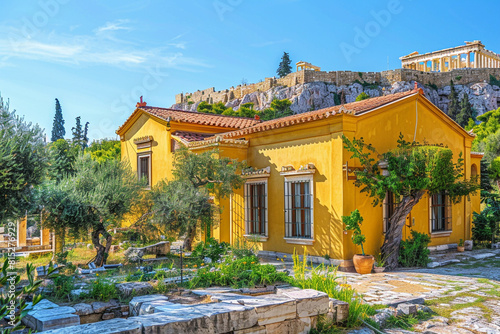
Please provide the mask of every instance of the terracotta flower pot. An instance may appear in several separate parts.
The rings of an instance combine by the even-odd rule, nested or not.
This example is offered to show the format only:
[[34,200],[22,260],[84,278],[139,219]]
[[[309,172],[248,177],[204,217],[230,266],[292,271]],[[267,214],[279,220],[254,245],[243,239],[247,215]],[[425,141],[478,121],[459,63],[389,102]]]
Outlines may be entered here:
[[457,251],[460,252],[464,252],[465,248],[464,246],[457,246]]
[[384,272],[385,268],[386,267],[374,267],[373,269],[375,273],[380,273]]
[[353,258],[353,262],[356,272],[360,274],[367,274],[372,272],[373,265],[375,260],[373,256],[369,255],[365,256],[359,254],[355,254]]

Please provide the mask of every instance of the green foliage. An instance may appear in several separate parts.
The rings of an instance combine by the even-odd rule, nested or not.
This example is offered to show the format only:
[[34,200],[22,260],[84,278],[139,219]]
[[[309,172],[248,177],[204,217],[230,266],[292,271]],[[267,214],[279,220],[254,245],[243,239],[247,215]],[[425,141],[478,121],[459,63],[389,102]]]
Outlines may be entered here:
[[370,97],[367,93],[363,92],[361,93],[356,97],[355,101],[361,101],[367,99],[371,98]]
[[395,197],[408,196],[414,196],[421,191],[427,191],[431,194],[446,192],[455,204],[460,201],[461,197],[475,192],[479,187],[476,180],[463,180],[463,161],[461,154],[455,163],[453,159],[453,153],[450,149],[435,145],[421,144],[417,142],[406,142],[401,133],[396,149],[383,153],[382,158],[387,164],[387,176],[380,173],[379,162],[373,158],[378,154],[373,146],[364,142],[363,138],[350,140],[343,135],[344,147],[352,153],[351,159],[358,159],[363,169],[355,172],[357,177],[355,185],[361,188],[361,192],[366,192],[373,200],[373,206],[377,205],[384,199],[387,192],[391,191]]
[[227,116],[232,116],[252,118],[258,115],[260,119],[264,121],[288,116],[293,114],[293,111],[290,109],[291,103],[288,99],[279,100],[275,98],[271,103],[270,108],[255,111],[253,103],[249,102],[241,105],[239,109],[235,111],[230,107],[226,107],[222,101],[215,104],[210,104],[204,101],[199,104],[197,108],[198,113],[199,112],[219,114]]
[[93,300],[102,301],[107,301],[118,297],[118,291],[116,288],[114,283],[107,282],[106,280],[99,278],[93,281],[91,285],[88,293],[88,297]]
[[278,272],[274,266],[269,264],[261,265],[257,257],[252,256],[234,260],[228,257],[221,263],[212,268],[207,267],[198,269],[195,275],[189,283],[191,289],[200,287],[221,286],[229,286],[237,288],[246,287],[253,287],[257,285],[265,285],[272,284],[276,282],[286,282],[289,276],[284,272]]
[[423,233],[419,233],[415,230],[411,230],[411,238],[401,241],[400,247],[399,258],[398,260],[401,266],[406,267],[425,267],[429,261],[429,256],[430,252],[427,247],[430,242],[430,236]]
[[215,238],[208,238],[206,242],[199,242],[195,247],[192,252],[191,256],[200,258],[202,261],[206,257],[210,258],[214,262],[220,259],[222,255],[226,253],[230,244],[223,242],[219,243]]
[[187,233],[189,237],[185,239],[186,250],[191,250],[191,243],[194,238],[197,229],[202,228],[208,229],[212,225],[213,208],[211,196],[214,195],[218,198],[224,198],[230,195],[234,189],[241,187],[244,181],[237,172],[244,166],[235,159],[224,157],[219,157],[217,151],[208,151],[196,154],[183,147],[175,151],[173,166],[173,180],[160,182],[151,193],[152,206],[149,210],[149,216],[155,223],[165,226],[166,230],[172,232],[177,232],[181,235]]
[[71,301],[71,291],[75,289],[74,282],[74,276],[59,275],[52,280],[53,284],[51,288],[51,293],[45,293],[45,297],[53,297],[59,300]]
[[[16,289],[21,280],[21,276],[15,272],[14,267],[15,259],[7,256],[4,261],[0,274],[0,319],[5,319],[9,327],[0,329],[2,334],[10,334],[21,330],[25,328],[20,321],[28,314],[28,301],[32,299],[32,306],[36,305],[42,298],[42,295],[36,293],[43,281],[34,279],[35,275],[35,267],[29,263],[26,265],[27,283],[22,289]],[[48,278],[56,277],[52,264],[50,262],[48,272]]]
[[62,178],[73,176],[75,172],[75,163],[77,158],[79,154],[79,147],[68,141],[64,139],[59,139],[47,145],[48,155],[49,155],[48,174],[49,179],[54,180],[58,183]]
[[361,233],[361,226],[363,219],[360,214],[358,209],[354,209],[349,216],[342,216],[342,220],[346,227],[346,231],[354,231],[351,238],[354,244],[361,246],[362,254],[364,257],[365,255],[364,249],[362,244],[366,241],[366,237]]
[[93,141],[88,148],[85,149],[85,153],[89,153],[92,159],[100,163],[101,163],[107,160],[119,160],[121,157],[121,145],[120,141],[116,140],[108,139],[100,139],[102,140]]
[[474,212],[473,217],[472,238],[476,244],[494,243],[496,238],[500,231],[499,230],[498,223],[500,220],[500,195],[482,190],[481,194],[483,206],[481,213]]
[[417,311],[417,314],[413,315],[412,314],[408,315],[393,316],[389,317],[386,321],[386,327],[391,328],[397,328],[407,330],[413,329],[413,326],[417,324],[421,321],[426,321],[432,318],[433,314],[428,313],[421,311]]
[[453,119],[456,120],[458,115],[460,111],[460,103],[457,92],[456,91],[452,80],[450,83],[450,93],[448,96],[449,103],[448,104],[448,110],[447,114]]
[[88,132],[88,128],[89,122],[86,122],[85,126],[82,130],[81,119],[81,117],[79,116],[77,117],[76,118],[76,123],[75,127],[72,128],[72,142],[83,150],[87,147],[88,143],[88,138],[87,136]]
[[338,93],[334,93],[334,101],[335,105],[340,105],[341,103],[341,99],[339,94]]
[[456,122],[465,128],[469,123],[470,125],[470,120],[474,121],[477,115],[477,113],[473,108],[469,100],[468,94],[466,93],[463,98],[460,102],[460,109],[456,117]]
[[310,330],[308,334],[333,334],[342,333],[343,331],[337,327],[335,323],[331,320],[327,319],[325,315],[320,315],[317,320],[316,325],[316,327]]
[[490,74],[490,84],[492,85],[496,85],[494,86],[500,87],[500,80],[496,79],[494,76]]
[[276,72],[279,78],[280,76],[280,78],[284,77],[292,72],[291,61],[288,53],[286,52],[284,52],[280,63],[278,68]]
[[337,267],[321,265],[316,267],[309,268],[307,264],[307,253],[305,248],[302,260],[295,251],[293,256],[294,264],[294,277],[288,281],[292,285],[304,289],[313,289],[324,292],[331,298],[343,301],[349,303],[349,315],[345,325],[348,327],[360,326],[362,320],[376,313],[374,308],[364,302],[362,296],[358,295],[354,289],[350,285],[338,283],[340,278],[337,274]]
[[55,102],[55,114],[53,124],[52,132],[51,141],[54,142],[60,139],[64,139],[65,134],[65,130],[64,126],[65,122],[63,118],[62,112],[62,108],[61,107],[58,99],[56,97]]
[[8,103],[7,105],[0,96],[0,222],[10,219],[15,219],[29,207],[32,201],[33,191],[33,187],[41,183],[45,174],[46,162],[46,154],[44,146],[44,134],[41,128],[37,125],[33,125],[22,118],[16,115],[15,111],[9,111]]

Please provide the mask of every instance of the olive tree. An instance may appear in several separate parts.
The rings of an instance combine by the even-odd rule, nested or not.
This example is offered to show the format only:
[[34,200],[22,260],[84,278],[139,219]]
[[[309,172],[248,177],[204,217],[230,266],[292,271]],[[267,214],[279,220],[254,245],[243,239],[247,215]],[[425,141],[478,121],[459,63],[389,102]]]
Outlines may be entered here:
[[[387,261],[387,268],[395,268],[398,264],[399,249],[406,217],[426,192],[433,194],[445,192],[453,203],[460,202],[461,198],[476,191],[479,187],[476,179],[468,180],[464,178],[462,153],[455,163],[451,149],[437,145],[421,144],[417,142],[406,142],[401,134],[396,148],[382,154],[378,154],[373,146],[364,142],[363,138],[350,140],[343,135],[344,147],[352,154],[351,158],[358,159],[363,169],[356,170],[356,186],[373,198],[373,205],[377,206],[382,202],[388,192],[392,192],[400,200],[393,213],[388,219],[389,227],[386,232],[382,252]],[[385,171],[381,172],[382,163]],[[380,160],[373,157],[381,157]]]
[[225,198],[242,185],[244,181],[237,172],[243,165],[236,160],[225,157],[219,157],[215,151],[206,151],[202,153],[196,154],[184,147],[175,152],[175,158],[173,164],[173,180],[160,182],[153,190],[149,216],[154,222],[164,225],[168,231],[177,232],[180,236],[185,235],[184,248],[190,250],[197,231],[201,228],[208,227],[212,224],[214,211],[213,196],[217,198]]
[[[124,215],[129,212],[135,203],[140,199],[142,186],[129,166],[123,162],[114,159],[101,162],[94,161],[89,154],[78,156],[75,165],[75,174],[64,177],[60,182],[47,182],[39,189],[39,201],[43,209],[45,225],[56,230],[67,230],[74,235],[91,232],[92,242],[97,251],[94,263],[98,266],[105,264],[112,241],[112,235],[108,232],[109,228],[117,226]],[[101,244],[101,235],[105,240],[105,244]]]

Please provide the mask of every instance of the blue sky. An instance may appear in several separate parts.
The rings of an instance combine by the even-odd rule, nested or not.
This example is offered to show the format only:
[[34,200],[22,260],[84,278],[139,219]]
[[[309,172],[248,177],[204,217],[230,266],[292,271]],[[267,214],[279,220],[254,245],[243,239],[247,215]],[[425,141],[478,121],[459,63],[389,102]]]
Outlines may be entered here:
[[414,51],[425,52],[461,45],[465,41],[480,39],[487,49],[500,53],[500,39],[498,35],[498,15],[500,4],[497,0],[472,2],[399,0],[367,1],[256,0],[108,1],[45,0],[33,1],[12,1],[0,1],[0,10],[3,14],[0,24],[0,94],[10,100],[11,109],[15,109],[28,120],[41,125],[50,137],[56,97],[60,100],[66,124],[66,136],[70,136],[75,117],[80,115],[84,122],[89,121],[91,138],[116,138],[115,131],[132,112],[140,95],[152,106],[169,107],[174,103],[175,94],[213,87],[218,90],[238,85],[244,79],[250,83],[274,76],[283,51],[289,52],[293,63],[302,60],[321,66],[323,70],[379,71],[401,67],[399,57]]

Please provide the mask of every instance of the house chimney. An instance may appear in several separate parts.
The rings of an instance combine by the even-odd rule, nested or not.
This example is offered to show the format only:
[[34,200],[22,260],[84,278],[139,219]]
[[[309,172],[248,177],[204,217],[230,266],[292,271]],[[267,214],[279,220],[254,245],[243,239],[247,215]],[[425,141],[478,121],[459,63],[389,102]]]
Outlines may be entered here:
[[148,104],[144,101],[143,100],[143,96],[140,97],[140,103],[139,101],[136,105],[137,109],[139,107],[144,107]]

